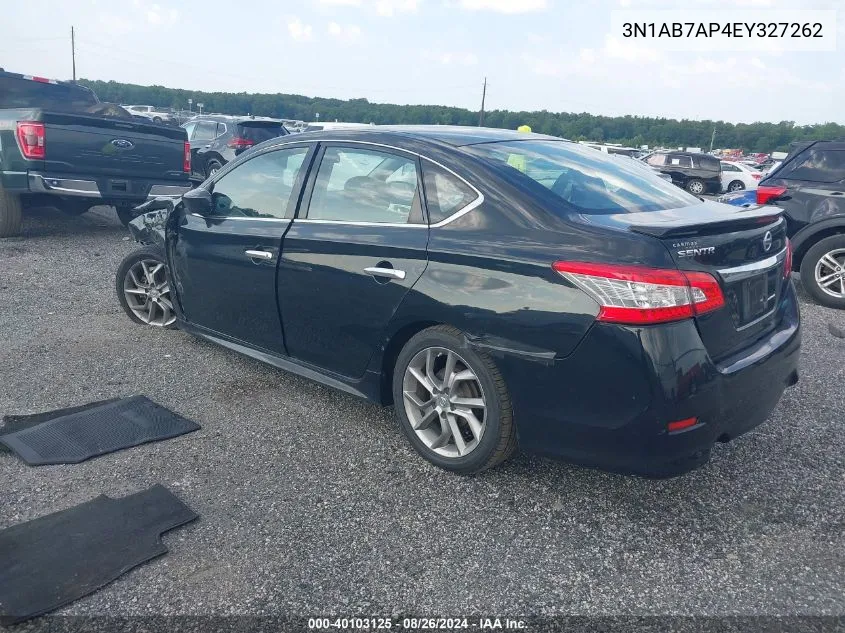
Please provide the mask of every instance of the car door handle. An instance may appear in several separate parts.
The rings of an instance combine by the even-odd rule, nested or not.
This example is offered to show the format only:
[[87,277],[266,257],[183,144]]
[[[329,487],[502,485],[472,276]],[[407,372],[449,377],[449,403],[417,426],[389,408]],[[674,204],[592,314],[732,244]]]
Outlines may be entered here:
[[251,259],[273,260],[274,256],[272,252],[260,250],[245,250],[244,253]]
[[406,271],[390,268],[384,268],[375,266],[377,267],[369,267],[364,269],[364,272],[377,277],[386,277],[400,280],[404,280],[406,276]]

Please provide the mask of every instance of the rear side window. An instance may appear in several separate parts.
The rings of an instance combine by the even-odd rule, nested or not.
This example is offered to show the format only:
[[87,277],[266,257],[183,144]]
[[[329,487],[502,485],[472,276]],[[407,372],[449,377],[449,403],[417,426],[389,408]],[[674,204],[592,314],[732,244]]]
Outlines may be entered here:
[[424,184],[430,224],[435,224],[456,213],[474,201],[479,196],[472,188],[454,174],[431,162],[424,160],[423,165]]
[[812,147],[794,161],[791,170],[783,170],[777,177],[816,182],[833,183],[845,180],[845,150],[836,150]]
[[687,156],[679,155],[670,155],[666,164],[670,166],[673,166],[685,168],[692,168],[692,161],[691,157]]
[[274,124],[242,123],[237,125],[237,136],[252,141],[255,145],[268,140],[283,135],[282,129],[280,124]]
[[[619,159],[567,141],[542,141],[530,140],[487,143],[470,146],[466,149],[506,171],[502,173],[524,190],[536,192],[538,199],[548,200],[548,191],[571,209],[583,214],[611,214],[656,211],[686,207],[702,203],[698,199],[647,170]],[[561,205],[555,205],[549,210],[555,210]]]
[[699,164],[699,168],[712,171],[721,171],[720,162],[716,159],[712,157],[706,156],[701,156],[696,159]]
[[52,111],[82,113],[89,113],[89,109],[99,103],[93,93],[83,88],[64,84],[52,84],[11,77],[0,77],[0,108],[39,108]]
[[215,138],[217,133],[217,121],[201,121],[197,123],[192,140],[202,141],[203,140],[211,140]]

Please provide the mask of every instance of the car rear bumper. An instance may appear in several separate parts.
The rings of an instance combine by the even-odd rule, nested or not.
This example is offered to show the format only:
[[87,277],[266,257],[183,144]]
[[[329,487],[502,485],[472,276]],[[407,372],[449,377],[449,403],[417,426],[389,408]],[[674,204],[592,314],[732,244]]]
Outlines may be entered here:
[[135,203],[158,197],[179,197],[191,189],[187,176],[184,181],[164,181],[160,179],[107,177],[91,178],[45,174],[30,171],[27,175],[27,189],[29,193],[85,198],[98,200],[119,201],[124,200]]
[[[546,364],[505,356],[497,359],[511,392],[520,445],[524,450],[561,457],[570,461],[607,470],[651,476],[672,476],[682,474],[706,462],[714,442],[728,441],[762,423],[771,414],[786,387],[797,382],[800,344],[800,317],[794,288],[791,283],[778,308],[781,320],[777,328],[736,355],[717,364],[709,357],[693,319],[649,328],[596,323],[571,355]],[[670,433],[667,423],[697,417],[696,426]]]

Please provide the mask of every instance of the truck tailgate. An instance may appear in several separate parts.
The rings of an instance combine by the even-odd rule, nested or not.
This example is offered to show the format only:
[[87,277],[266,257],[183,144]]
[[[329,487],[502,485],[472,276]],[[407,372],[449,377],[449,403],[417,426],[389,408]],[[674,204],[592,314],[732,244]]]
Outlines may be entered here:
[[40,118],[45,125],[46,150],[45,171],[61,173],[83,173],[88,176],[104,175],[170,179],[182,179],[186,176],[183,168],[186,134],[184,129],[177,127],[169,127],[131,120],[83,115],[72,113],[42,112]]

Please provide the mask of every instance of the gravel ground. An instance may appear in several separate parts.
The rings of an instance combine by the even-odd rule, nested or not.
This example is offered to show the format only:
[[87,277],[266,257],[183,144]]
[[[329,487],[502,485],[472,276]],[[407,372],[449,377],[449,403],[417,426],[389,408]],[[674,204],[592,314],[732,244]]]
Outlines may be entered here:
[[171,553],[124,575],[114,583],[60,611],[64,615],[249,614],[349,615],[560,614],[694,614],[845,615],[845,389],[845,341],[830,334],[829,324],[845,328],[845,314],[813,305],[802,291],[804,343],[800,383],[788,391],[767,424],[729,444],[717,446],[711,464],[680,479],[655,481],[614,475],[524,455],[478,477],[460,478],[434,468],[412,453],[387,410],[183,334],[132,325],[115,299],[113,274],[122,257],[136,246],[106,208],[75,219],[48,208],[27,214],[24,237],[0,241],[0,413],[29,413],[141,392],[202,424],[202,431],[69,466],[29,467],[12,455],[0,453],[0,529],[84,502],[101,493],[119,497],[162,482],[201,515],[201,520],[163,536]]

